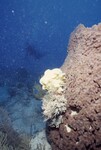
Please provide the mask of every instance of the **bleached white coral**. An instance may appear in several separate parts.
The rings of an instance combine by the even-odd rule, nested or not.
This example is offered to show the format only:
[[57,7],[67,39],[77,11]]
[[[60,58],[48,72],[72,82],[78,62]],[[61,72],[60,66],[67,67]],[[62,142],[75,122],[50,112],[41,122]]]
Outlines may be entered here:
[[50,69],[46,70],[43,76],[40,80],[40,82],[42,86],[43,89],[46,90],[53,92],[60,93],[64,90],[63,89],[62,86],[63,88],[65,81],[64,83],[65,79],[65,73],[63,73],[61,69],[57,68],[51,70]]
[[45,115],[45,120],[49,120],[50,122],[49,126],[54,126],[59,127],[59,125],[62,121],[62,114],[66,111],[66,107],[67,101],[64,96],[63,93],[65,85],[65,73],[63,73],[61,69],[57,68],[50,70],[49,69],[45,71],[44,75],[43,76],[40,80],[41,85],[44,90],[47,90],[47,92],[45,96],[43,98],[43,102],[42,106],[44,117]]
[[60,95],[56,94],[58,95],[53,95],[53,93],[49,93],[45,95],[43,99],[43,106],[42,104],[43,113],[44,115],[46,120],[51,119],[57,116],[62,114],[62,113],[66,111],[66,106],[67,102],[64,96],[62,95]]

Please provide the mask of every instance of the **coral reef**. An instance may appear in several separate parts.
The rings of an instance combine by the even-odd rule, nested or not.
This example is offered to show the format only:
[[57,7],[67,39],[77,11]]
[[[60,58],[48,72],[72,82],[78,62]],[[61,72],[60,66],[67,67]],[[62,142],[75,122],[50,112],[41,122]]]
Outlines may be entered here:
[[40,82],[42,85],[43,90],[47,90],[47,91],[43,98],[43,102],[42,106],[44,117],[45,115],[45,120],[49,120],[48,121],[49,126],[54,126],[58,128],[60,124],[62,121],[62,114],[66,111],[66,107],[67,101],[64,96],[63,94],[65,85],[65,73],[63,73],[61,69],[57,68],[50,70],[49,69],[45,71],[44,75],[43,76],[40,80]]
[[52,150],[101,150],[101,24],[100,24],[90,27],[92,28],[87,28],[83,25],[79,25],[74,31],[71,35],[68,48],[68,55],[62,67],[61,68],[64,73],[65,71],[66,77],[66,82],[65,87],[64,96],[68,101],[67,105],[67,109],[64,115],[63,116],[63,121],[58,128],[48,126],[48,122],[47,125],[47,134],[48,140],[51,144],[52,148]]
[[43,96],[44,96],[46,92],[44,91],[39,83],[35,83],[33,87],[33,95],[36,100],[41,100]]
[[58,95],[51,93],[46,94],[43,98],[43,103],[42,107],[44,116],[45,116],[45,120],[46,120],[50,121],[48,123],[51,125],[49,126],[54,126],[58,127],[59,125],[62,121],[62,115],[66,110],[66,106],[67,102],[63,95]]
[[31,150],[51,150],[51,147],[47,141],[45,130],[43,128],[43,130],[39,132],[32,138],[30,142]]
[[13,130],[14,129],[8,126],[0,126],[0,150],[28,150],[30,149],[29,142],[29,138],[26,136],[25,135],[21,136],[16,132]]
[[42,84],[42,88],[45,90],[47,90],[51,92],[57,93],[61,93],[63,91],[63,87],[65,82],[64,83],[65,79],[65,73],[63,73],[61,69],[57,68],[51,70],[50,69],[46,70],[43,76],[40,80],[40,84]]
[[20,134],[15,131],[12,127],[12,125],[11,121],[7,112],[4,108],[0,107],[0,150],[29,150],[30,148],[29,144],[30,140],[30,137],[24,134]]

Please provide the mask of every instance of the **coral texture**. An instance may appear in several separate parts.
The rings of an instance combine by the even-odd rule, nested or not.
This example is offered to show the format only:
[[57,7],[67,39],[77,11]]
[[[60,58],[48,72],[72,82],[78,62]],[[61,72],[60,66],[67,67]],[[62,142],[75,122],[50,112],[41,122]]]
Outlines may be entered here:
[[64,93],[65,98],[68,100],[67,107],[67,109],[63,117],[63,121],[62,124],[60,124],[59,128],[53,128],[47,125],[47,135],[48,139],[51,144],[52,148],[52,150],[101,150],[101,24],[100,24],[90,27],[92,28],[87,28],[82,25],[79,25],[74,31],[71,35],[68,48],[68,55],[62,67],[61,68],[64,73],[65,71],[66,77],[66,87]]
[[63,73],[61,69],[57,68],[51,70],[50,69],[46,70],[43,76],[40,80],[40,84],[42,85],[43,90],[47,90],[46,94],[43,97],[43,102],[42,106],[44,117],[45,115],[45,120],[48,120],[48,124],[51,126],[54,126],[58,128],[60,124],[62,121],[62,114],[66,111],[67,101],[64,96],[63,94],[65,85],[65,73]]
[[62,88],[64,85],[65,78],[65,74],[60,70],[62,69],[57,68],[50,70],[51,69],[46,70],[43,76],[40,80],[41,85],[42,83],[42,88],[45,90],[47,90],[51,92],[61,93],[63,90],[63,88]]
[[50,119],[53,120],[51,119],[56,118],[64,112],[66,111],[66,106],[67,102],[63,95],[53,94],[54,93],[50,93],[46,94],[43,98],[43,103],[42,107],[44,116],[45,116],[46,120]]

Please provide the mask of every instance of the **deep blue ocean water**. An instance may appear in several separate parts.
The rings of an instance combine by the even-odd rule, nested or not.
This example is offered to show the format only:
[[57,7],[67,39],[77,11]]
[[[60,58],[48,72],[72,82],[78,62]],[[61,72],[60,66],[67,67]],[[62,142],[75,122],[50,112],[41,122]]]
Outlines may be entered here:
[[61,66],[66,56],[67,52],[67,47],[68,41],[70,34],[74,29],[77,25],[81,23],[89,27],[100,22],[101,20],[101,0],[9,0],[11,1],[5,0],[1,0],[0,5],[0,66],[4,67],[11,68],[23,67],[38,75],[48,68],[52,68]]
[[[63,63],[67,55],[67,47],[70,34],[75,28],[78,24],[83,24],[87,27],[91,27],[92,25],[97,24],[101,21],[101,0],[0,0],[0,106],[10,118],[11,120],[12,127],[16,130],[20,132],[24,132],[32,135],[40,130],[44,127],[44,123],[42,123],[43,117],[42,119],[41,101],[37,101],[35,95],[33,93],[33,88],[36,88],[35,84],[46,69],[50,69],[60,67]],[[34,118],[32,117],[39,115],[40,117],[40,121]],[[30,119],[24,122],[24,117],[21,116],[25,116]],[[19,118],[18,120],[14,122],[15,118]],[[1,113],[1,118],[3,117],[3,113]],[[30,122],[30,125],[27,123]],[[20,131],[21,125],[22,127]]]

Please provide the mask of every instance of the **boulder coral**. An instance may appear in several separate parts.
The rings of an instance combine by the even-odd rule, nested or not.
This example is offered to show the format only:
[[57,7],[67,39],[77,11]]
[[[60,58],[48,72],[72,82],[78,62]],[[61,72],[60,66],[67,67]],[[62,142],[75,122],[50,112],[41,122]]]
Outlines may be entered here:
[[59,128],[48,126],[48,121],[46,131],[48,140],[52,146],[52,150],[101,150],[101,24],[99,24],[91,27],[92,28],[87,28],[83,25],[79,25],[74,31],[71,35],[68,47],[68,55],[64,63],[61,68],[61,69],[65,74],[66,76],[64,96],[65,98],[68,102],[67,104],[66,111],[63,116],[62,121],[62,122],[59,127]]

